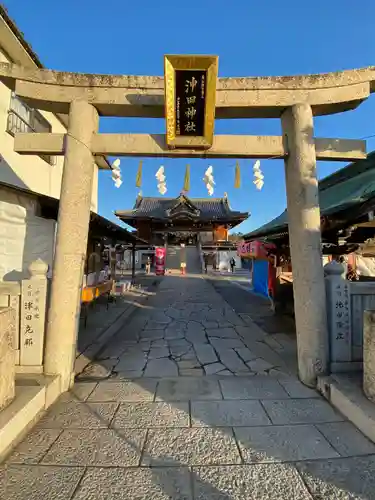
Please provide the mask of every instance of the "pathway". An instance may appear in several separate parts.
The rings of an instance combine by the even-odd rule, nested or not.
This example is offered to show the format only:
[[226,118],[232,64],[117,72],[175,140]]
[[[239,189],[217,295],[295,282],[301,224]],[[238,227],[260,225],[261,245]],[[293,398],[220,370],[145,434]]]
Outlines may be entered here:
[[[305,499],[366,500],[375,499],[375,447],[315,392],[302,385],[294,375],[295,367],[290,354],[295,349],[289,334],[269,335],[252,321],[249,314],[237,314],[207,280],[197,276],[164,278],[157,293],[101,353],[98,360],[81,376],[71,392],[63,396],[28,435],[0,469],[0,498],[11,500],[82,499],[173,500]],[[232,284],[233,297],[240,290]]]

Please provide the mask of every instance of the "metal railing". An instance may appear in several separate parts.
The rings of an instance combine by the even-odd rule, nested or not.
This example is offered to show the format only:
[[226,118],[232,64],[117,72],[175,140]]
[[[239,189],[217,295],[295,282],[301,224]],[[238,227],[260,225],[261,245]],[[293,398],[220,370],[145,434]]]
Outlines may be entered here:
[[[7,126],[6,131],[14,137],[16,133],[50,133],[52,130],[50,123],[46,120],[38,110],[31,108],[26,104],[21,101],[18,97],[13,94],[12,95],[9,111],[8,109]],[[54,157],[49,155],[39,155],[42,159],[51,165],[54,163]],[[21,115],[21,112],[28,116],[26,117]]]

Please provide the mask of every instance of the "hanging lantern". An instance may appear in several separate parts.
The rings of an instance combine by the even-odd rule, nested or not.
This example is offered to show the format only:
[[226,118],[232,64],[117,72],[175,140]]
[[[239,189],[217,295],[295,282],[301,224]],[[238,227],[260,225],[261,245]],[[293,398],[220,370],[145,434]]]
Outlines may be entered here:
[[190,165],[187,165],[186,168],[184,182],[183,191],[186,192],[190,191]]
[[142,164],[143,164],[142,160],[140,160],[137,172],[136,179],[136,187],[140,188],[142,184]]
[[254,178],[253,182],[257,189],[260,190],[261,190],[264,184],[264,176],[260,168],[260,162],[261,161],[257,160],[254,165],[253,168],[253,172]]
[[236,188],[240,188],[241,186],[241,174],[239,162],[237,160],[235,168],[235,182],[234,187]]
[[214,186],[215,184],[213,174],[213,167],[211,166],[209,166],[205,173],[203,180],[206,186],[209,196],[212,196],[214,192]]
[[121,172],[120,165],[120,159],[115,159],[111,166],[112,170],[112,179],[114,182],[116,188],[118,188],[121,186],[122,182]]

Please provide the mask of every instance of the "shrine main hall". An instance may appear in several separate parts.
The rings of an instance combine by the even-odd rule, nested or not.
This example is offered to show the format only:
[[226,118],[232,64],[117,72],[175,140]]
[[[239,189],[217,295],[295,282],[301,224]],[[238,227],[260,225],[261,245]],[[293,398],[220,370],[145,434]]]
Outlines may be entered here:
[[203,245],[216,245],[228,241],[228,232],[248,218],[250,213],[232,210],[226,195],[222,198],[188,198],[185,194],[181,194],[176,198],[169,198],[147,197],[138,196],[133,208],[129,210],[116,211],[115,215],[123,222],[137,230],[137,236],[153,245],[161,245],[165,244],[176,245],[183,243],[187,245],[196,245],[199,239]]

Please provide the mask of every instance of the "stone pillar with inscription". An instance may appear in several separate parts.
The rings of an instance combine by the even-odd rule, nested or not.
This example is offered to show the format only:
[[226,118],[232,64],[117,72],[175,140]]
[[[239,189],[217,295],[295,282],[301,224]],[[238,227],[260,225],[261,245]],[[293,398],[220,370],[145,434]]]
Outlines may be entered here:
[[363,320],[364,331],[363,346],[363,389],[366,396],[375,403],[375,311],[371,310],[365,310]]
[[75,100],[70,105],[68,134],[66,135],[64,164],[60,200],[55,254],[53,267],[51,296],[46,337],[45,360],[45,373],[60,376],[61,392],[67,391],[74,381],[74,365],[79,319],[82,282],[88,235],[93,180],[94,176],[94,159],[91,151],[92,135],[98,131],[98,114],[95,108],[85,101]]
[[302,382],[311,387],[316,386],[317,376],[326,372],[328,357],[328,342],[325,289],[321,247],[320,214],[318,191],[318,183],[316,175],[316,157],[313,133],[313,119],[311,106],[306,103],[294,105],[284,111],[282,118],[283,137],[287,156],[285,162],[285,168],[290,247],[293,273],[294,304],[297,338],[299,376]]
[[21,367],[29,367],[29,371],[38,371],[38,366],[41,370],[43,363],[44,342],[46,319],[47,285],[47,277],[48,265],[40,259],[30,263],[29,269],[30,275],[30,279],[22,280],[21,289],[21,307],[20,342],[20,363]]
[[351,352],[352,347],[351,332],[351,316],[350,293],[350,282],[343,278],[344,266],[336,261],[332,261],[324,265],[327,302],[327,316],[329,336],[330,355],[331,371],[339,371],[338,363],[346,363],[350,362],[352,357]]

